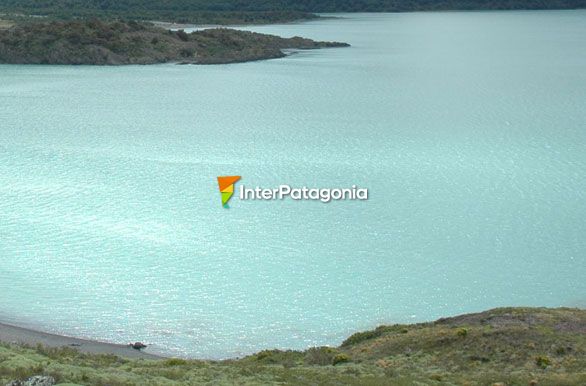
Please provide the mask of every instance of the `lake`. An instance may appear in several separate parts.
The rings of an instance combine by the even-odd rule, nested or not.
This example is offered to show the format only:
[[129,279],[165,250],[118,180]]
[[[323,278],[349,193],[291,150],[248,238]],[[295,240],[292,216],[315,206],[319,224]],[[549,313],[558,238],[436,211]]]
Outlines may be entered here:
[[[0,321],[63,334],[115,342],[145,341],[153,353],[200,358],[236,357],[267,348],[300,349],[316,345],[336,345],[353,332],[385,323],[409,323],[502,306],[586,306],[586,11],[458,12],[387,14],[350,14],[304,23],[251,27],[247,29],[280,35],[349,42],[353,47],[300,52],[283,59],[229,65],[203,66],[158,65],[118,67],[0,66]],[[253,186],[368,187],[368,201],[244,201],[233,197],[230,210],[222,207],[216,177],[223,175],[242,175],[241,185]]]

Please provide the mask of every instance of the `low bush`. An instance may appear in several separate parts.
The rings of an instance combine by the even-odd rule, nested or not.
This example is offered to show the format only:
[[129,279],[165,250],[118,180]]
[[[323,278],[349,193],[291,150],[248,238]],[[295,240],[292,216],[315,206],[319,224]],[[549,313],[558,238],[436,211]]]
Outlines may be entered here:
[[335,355],[332,361],[332,365],[334,365],[334,366],[341,363],[345,363],[350,361],[350,359],[348,355],[342,353],[340,354]]
[[537,356],[535,360],[536,365],[541,368],[544,369],[551,365],[551,360],[546,356]]

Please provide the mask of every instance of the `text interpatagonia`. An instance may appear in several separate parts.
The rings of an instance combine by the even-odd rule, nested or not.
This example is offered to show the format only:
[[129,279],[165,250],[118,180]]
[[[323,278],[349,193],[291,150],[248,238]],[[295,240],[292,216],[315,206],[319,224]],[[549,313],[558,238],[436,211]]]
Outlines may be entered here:
[[293,188],[288,185],[280,185],[276,188],[261,188],[263,187],[248,188],[243,185],[239,186],[239,198],[242,200],[281,200],[286,198],[290,198],[294,200],[318,200],[324,203],[340,200],[368,200],[368,188],[357,188],[355,184],[350,188],[309,188],[304,186],[300,188]]

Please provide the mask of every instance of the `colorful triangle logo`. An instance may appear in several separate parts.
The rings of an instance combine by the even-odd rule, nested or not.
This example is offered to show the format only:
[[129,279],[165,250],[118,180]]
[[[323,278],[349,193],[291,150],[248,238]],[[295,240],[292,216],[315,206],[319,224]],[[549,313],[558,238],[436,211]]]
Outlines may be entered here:
[[225,208],[229,208],[228,202],[233,195],[234,191],[234,184],[242,177],[238,176],[221,176],[217,177],[219,188],[221,194],[222,206]]

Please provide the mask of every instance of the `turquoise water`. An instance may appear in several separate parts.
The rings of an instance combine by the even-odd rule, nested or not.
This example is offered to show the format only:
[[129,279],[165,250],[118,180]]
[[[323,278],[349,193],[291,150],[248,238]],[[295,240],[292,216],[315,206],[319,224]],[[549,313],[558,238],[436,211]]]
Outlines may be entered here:
[[[350,333],[384,323],[420,321],[499,306],[585,306],[586,294],[586,11],[473,13],[357,14],[314,22],[252,28],[257,31],[349,42],[353,47],[296,53],[284,59],[233,65],[193,66],[162,65],[141,67],[0,66],[0,320],[60,333],[114,342],[145,341],[153,352],[185,356],[215,358],[238,356],[265,348],[295,348],[338,343]],[[369,201],[316,202],[232,200],[230,210],[222,208],[215,176],[238,174],[246,186],[304,185],[318,187],[369,187]]]

